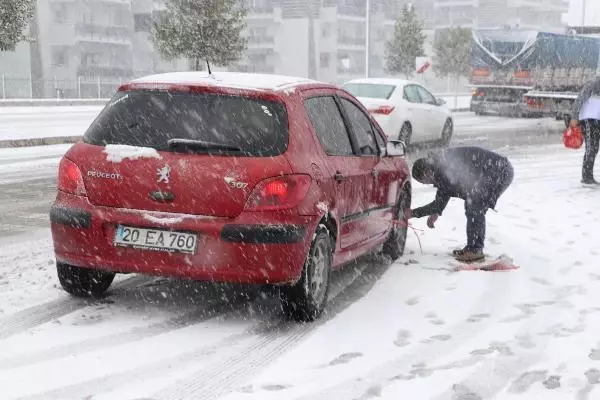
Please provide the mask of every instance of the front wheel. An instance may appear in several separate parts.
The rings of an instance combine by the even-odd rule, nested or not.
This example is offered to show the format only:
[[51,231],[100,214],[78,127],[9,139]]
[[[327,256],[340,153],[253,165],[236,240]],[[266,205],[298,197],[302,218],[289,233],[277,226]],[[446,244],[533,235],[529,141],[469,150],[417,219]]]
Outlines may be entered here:
[[116,273],[100,270],[83,268],[61,263],[57,263],[57,272],[60,283],[64,290],[75,296],[82,297],[97,297],[103,294],[111,285]]
[[312,242],[302,271],[300,280],[295,284],[290,286],[282,287],[280,291],[282,309],[289,316],[299,321],[312,321],[317,319],[322,313],[326,305],[329,290],[331,267],[333,256],[333,249],[331,239],[326,229],[319,227]]
[[412,136],[412,128],[411,126],[407,121],[402,127],[399,133],[399,140],[403,141],[407,147],[411,144]]
[[442,133],[441,142],[442,146],[448,146],[451,140],[453,133],[453,123],[451,119],[447,119],[443,128]]

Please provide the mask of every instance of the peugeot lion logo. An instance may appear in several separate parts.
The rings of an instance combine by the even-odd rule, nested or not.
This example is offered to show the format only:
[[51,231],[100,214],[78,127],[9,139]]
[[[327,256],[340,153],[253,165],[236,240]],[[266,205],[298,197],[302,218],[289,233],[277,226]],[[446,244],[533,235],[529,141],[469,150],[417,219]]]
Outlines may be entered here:
[[157,170],[157,174],[158,176],[157,183],[165,182],[163,183],[169,183],[169,178],[171,170],[171,168],[167,165],[163,166],[165,167],[159,168]]

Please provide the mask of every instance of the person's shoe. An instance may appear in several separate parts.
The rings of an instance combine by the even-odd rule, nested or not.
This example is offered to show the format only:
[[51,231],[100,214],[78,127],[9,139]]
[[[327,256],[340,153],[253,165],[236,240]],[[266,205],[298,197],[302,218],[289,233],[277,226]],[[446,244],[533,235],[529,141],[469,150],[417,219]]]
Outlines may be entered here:
[[470,250],[466,249],[462,252],[463,253],[456,256],[455,257],[456,260],[462,262],[471,262],[480,261],[484,259],[485,257],[483,250]]
[[593,178],[583,178],[581,181],[582,184],[592,185],[596,185],[600,184],[600,183]]
[[456,257],[465,253],[466,249],[467,250],[465,246],[463,249],[456,249],[452,251],[452,255],[455,257]]

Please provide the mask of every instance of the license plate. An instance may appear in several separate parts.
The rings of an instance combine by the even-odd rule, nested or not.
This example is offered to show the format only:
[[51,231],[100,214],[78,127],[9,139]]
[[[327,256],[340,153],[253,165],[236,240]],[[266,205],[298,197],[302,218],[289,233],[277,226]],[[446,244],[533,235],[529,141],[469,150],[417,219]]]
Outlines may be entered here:
[[119,225],[117,228],[114,240],[114,244],[117,246],[168,252],[195,253],[197,242],[197,235],[183,232],[169,231],[125,226]]

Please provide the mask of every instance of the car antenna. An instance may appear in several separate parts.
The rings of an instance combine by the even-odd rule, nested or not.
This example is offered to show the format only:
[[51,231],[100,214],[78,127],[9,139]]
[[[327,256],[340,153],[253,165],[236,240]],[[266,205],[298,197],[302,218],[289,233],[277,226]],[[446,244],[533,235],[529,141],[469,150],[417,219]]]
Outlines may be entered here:
[[206,61],[209,77],[214,78],[214,75],[213,77],[210,65],[208,58]]

